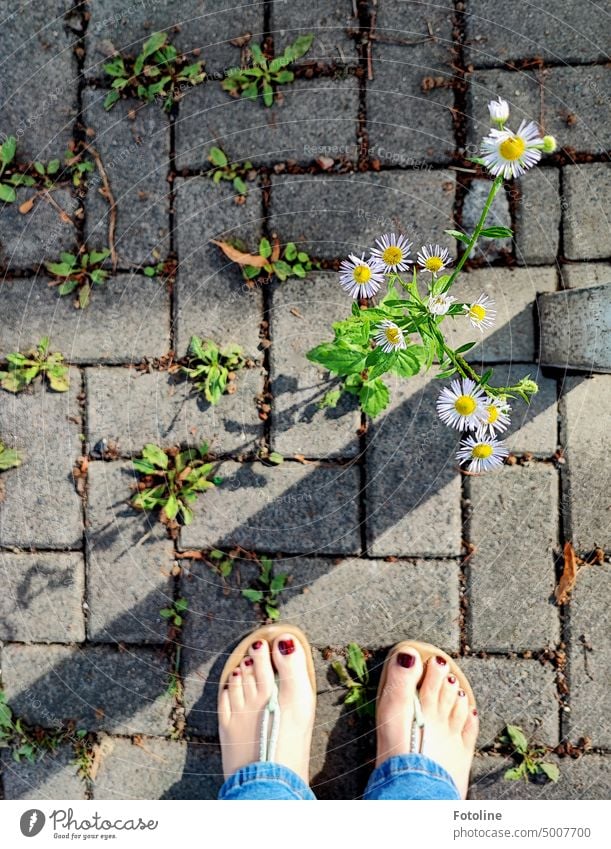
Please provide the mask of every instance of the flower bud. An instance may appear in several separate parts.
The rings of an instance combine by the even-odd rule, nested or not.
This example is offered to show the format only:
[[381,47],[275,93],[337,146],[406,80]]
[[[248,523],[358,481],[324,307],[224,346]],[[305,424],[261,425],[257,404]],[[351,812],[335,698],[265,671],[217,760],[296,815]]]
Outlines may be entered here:
[[543,139],[542,151],[546,154],[550,154],[555,152],[557,148],[557,143],[555,138],[550,135],[545,135]]
[[509,107],[506,101],[499,97],[497,101],[489,101],[488,108],[492,121],[500,125],[504,124],[508,120],[509,114]]

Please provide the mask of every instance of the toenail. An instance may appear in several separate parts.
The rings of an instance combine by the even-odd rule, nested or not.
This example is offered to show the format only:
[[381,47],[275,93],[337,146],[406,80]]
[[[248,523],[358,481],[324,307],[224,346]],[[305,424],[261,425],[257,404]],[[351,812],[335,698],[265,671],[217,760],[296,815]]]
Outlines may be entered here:
[[239,676],[240,673],[239,670],[234,670],[232,673],[233,676]]
[[261,648],[263,644],[262,641],[258,640],[252,644],[252,648],[255,650],[257,650]]
[[399,653],[397,656],[397,660],[398,664],[405,668],[410,668],[414,665],[416,660],[415,656],[409,653]]
[[446,659],[440,656],[436,656],[436,661],[439,665],[444,666],[446,665]]
[[466,695],[464,690],[460,689],[458,691],[458,695],[459,697],[463,697]]
[[472,714],[473,712],[473,716],[477,716],[478,714],[478,713],[477,709],[473,709]]
[[246,666],[252,666],[254,662],[253,659],[248,657],[244,661]]
[[289,655],[295,651],[295,646],[293,640],[289,639],[290,640],[280,640],[278,646],[279,650],[282,655]]
[[224,685],[223,689],[226,690],[228,689],[228,685],[227,683],[225,684]]
[[455,684],[457,679],[456,678],[454,675],[450,674],[447,679],[449,684]]

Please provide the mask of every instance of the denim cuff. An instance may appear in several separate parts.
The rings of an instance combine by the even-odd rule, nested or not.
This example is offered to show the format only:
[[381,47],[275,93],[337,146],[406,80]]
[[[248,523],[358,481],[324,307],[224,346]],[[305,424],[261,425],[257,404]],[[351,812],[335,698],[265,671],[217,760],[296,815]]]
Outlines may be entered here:
[[422,754],[411,753],[392,757],[376,768],[370,778],[364,795],[365,799],[373,800],[384,799],[437,799],[460,800],[461,796],[450,774],[439,764]]
[[291,800],[315,800],[314,794],[301,777],[287,767],[269,761],[252,763],[239,769],[225,781],[219,792],[218,800],[232,800],[249,799],[270,800],[274,799]]

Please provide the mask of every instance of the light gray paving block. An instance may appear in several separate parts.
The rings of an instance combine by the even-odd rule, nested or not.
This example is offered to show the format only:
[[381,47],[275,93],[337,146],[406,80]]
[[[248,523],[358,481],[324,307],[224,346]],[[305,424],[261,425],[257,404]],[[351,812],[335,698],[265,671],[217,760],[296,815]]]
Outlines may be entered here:
[[165,285],[142,276],[120,274],[95,289],[89,307],[84,310],[74,308],[73,297],[59,297],[46,276],[33,279],[4,279],[0,284],[0,292],[5,320],[0,331],[0,357],[17,350],[24,350],[36,344],[44,336],[50,337],[53,348],[61,351],[72,363],[119,363],[141,361],[144,357],[153,358],[162,356],[170,348],[170,298]]
[[86,798],[86,785],[78,775],[77,767],[74,762],[75,756],[73,748],[68,744],[63,744],[55,753],[45,752],[42,758],[31,763],[23,759],[18,763],[13,760],[11,750],[5,748],[0,754],[4,791],[4,799],[9,800],[23,800],[27,799],[38,800],[73,800]]
[[[492,183],[488,180],[475,179],[471,182],[464,202],[462,216],[462,228],[467,234],[471,234],[475,229],[489,194]],[[512,239],[491,239],[483,236],[478,242],[472,254],[474,258],[484,259],[489,262],[511,253],[512,245]],[[508,196],[503,191],[499,191],[492,203],[485,226],[501,226],[511,228],[512,224]]]
[[537,382],[540,391],[532,397],[531,403],[527,404],[519,398],[512,400],[510,413],[511,423],[507,431],[500,436],[512,452],[518,454],[530,453],[542,457],[552,457],[558,445],[557,432],[558,421],[557,404],[557,386],[555,380],[543,375],[537,363],[532,364],[502,365],[495,366],[491,380],[493,386],[507,386],[520,380],[528,375]]
[[554,554],[558,544],[558,473],[552,466],[539,464],[527,466],[504,466],[498,472],[471,478],[471,520],[470,541],[476,548],[470,560],[468,585],[471,621],[469,641],[474,650],[486,649],[498,651],[535,649],[553,645],[559,640],[559,616],[551,596],[555,585]]
[[603,263],[589,263],[569,263],[561,266],[561,276],[564,288],[583,288],[605,283],[611,283],[611,264]]
[[0,266],[10,270],[38,269],[44,261],[57,261],[61,251],[72,251],[76,244],[75,213],[78,207],[77,201],[71,196],[69,189],[60,188],[48,193],[57,206],[43,196],[36,201],[31,212],[26,215],[19,213],[18,207],[25,201],[31,199],[35,195],[35,190],[27,188],[18,189],[17,201],[12,204],[3,204],[0,208]]
[[176,124],[177,168],[209,168],[208,154],[212,145],[221,146],[232,161],[250,160],[256,164],[271,164],[288,160],[309,163],[321,156],[357,160],[356,138],[359,103],[358,81],[354,75],[340,79],[324,77],[313,80],[299,79],[289,86],[281,87],[282,99],[267,109],[260,100],[256,102],[243,98],[233,99],[216,84],[197,87],[189,91],[181,103],[179,117]]
[[340,384],[331,380],[329,372],[324,368],[308,361],[305,356],[309,350],[332,337],[331,323],[345,318],[349,315],[350,303],[340,286],[338,274],[321,272],[302,280],[292,279],[281,284],[274,285],[271,329],[272,345],[270,351],[271,375],[271,388],[273,399],[271,422],[273,448],[284,455],[301,454],[309,458],[354,457],[359,451],[358,431],[361,419],[356,399],[346,393],[336,408],[318,409],[318,405],[327,391]]
[[180,258],[177,282],[175,286],[175,314],[176,346],[179,357],[185,354],[192,334],[215,339],[221,343],[238,339],[243,348],[251,354],[257,351],[262,313],[262,294],[259,288],[251,290],[247,287],[237,266],[229,261],[210,240],[240,239],[249,251],[257,250],[262,231],[261,191],[251,186],[246,204],[239,206],[235,204],[233,190],[215,185],[206,177],[176,180],[176,249]]
[[[375,34],[379,37],[382,46],[388,42],[400,45],[408,55],[418,55],[426,64],[426,58],[430,62],[435,59],[435,68],[449,65],[451,61],[451,49],[454,43],[453,20],[454,10],[449,0],[435,4],[424,3],[419,0],[377,0],[375,11]],[[374,39],[374,57],[376,50],[376,43]]]
[[240,453],[256,453],[264,429],[258,415],[255,398],[263,389],[263,374],[259,367],[240,370],[237,379],[238,390],[233,395],[224,395],[217,406],[208,404],[202,396],[194,390],[191,382],[175,379],[166,372],[158,371],[143,373],[133,369],[88,369],[87,374],[88,400],[88,433],[91,447],[97,451],[105,442],[114,444],[122,454],[138,454],[145,443],[152,442],[160,446],[189,445],[196,447],[207,441],[213,454]]
[[567,465],[563,473],[563,509],[567,523],[567,533],[577,551],[586,552],[597,546],[608,548],[611,535],[609,500],[610,481],[608,459],[608,423],[611,410],[611,376],[598,375],[589,379],[574,377],[567,378],[563,385],[562,414],[562,441],[566,450]]
[[486,294],[493,300],[496,313],[495,324],[490,328],[481,330],[472,326],[467,317],[460,316],[455,319],[446,319],[442,327],[449,345],[455,348],[472,341],[478,341],[477,345],[466,354],[468,360],[474,362],[478,361],[493,364],[497,362],[531,362],[537,358],[537,328],[535,307],[536,297],[539,292],[555,291],[557,281],[555,268],[548,267],[521,269],[494,268],[480,269],[461,274],[452,288],[452,293],[460,302],[471,303],[482,294]]
[[220,486],[207,492],[195,506],[194,523],[181,529],[181,546],[187,549],[196,548],[206,549],[239,545],[248,550],[312,553],[320,552],[338,554],[356,553],[360,547],[358,504],[359,482],[359,469],[353,466],[302,465],[298,463],[285,463],[274,468],[260,463],[242,464],[227,462],[220,465],[218,473],[224,480]]
[[566,168],[564,174],[565,204],[563,219],[564,247],[566,256],[570,259],[599,259],[608,258],[611,252],[608,235],[608,227],[605,223],[611,201],[611,168],[608,164],[602,163]]
[[350,251],[366,252],[374,245],[375,238],[389,231],[405,233],[417,249],[421,244],[442,239],[443,230],[452,226],[455,180],[451,171],[372,173],[328,176],[324,175],[272,176],[271,210],[270,227],[279,233],[282,241],[301,241],[314,257],[342,257]]
[[315,38],[307,54],[299,60],[298,65],[310,62],[321,62],[327,64],[356,64],[358,60],[355,38],[350,36],[350,30],[356,35],[360,24],[354,13],[355,7],[351,0],[338,0],[332,4],[324,0],[312,0],[306,4],[296,4],[288,0],[277,0],[272,4],[271,27],[276,55],[280,55],[286,46],[293,43],[298,36],[313,34]]
[[80,648],[55,645],[42,647],[8,643],[3,648],[3,681],[6,698],[14,713],[27,723],[49,728],[74,720],[76,729],[103,730],[113,733],[163,735],[168,732],[172,701],[165,692],[168,678],[167,662],[161,651],[144,648],[115,649],[110,647],[90,646]]
[[519,182],[519,195],[516,210],[516,231],[515,235],[516,257],[519,263],[525,265],[553,264],[558,253],[560,236],[561,204],[559,189],[559,170],[552,168],[539,168],[527,174]]
[[82,604],[85,583],[83,557],[79,554],[46,553],[18,554],[2,551],[0,555],[0,639],[8,641],[13,640],[21,642],[72,642],[85,640],[85,631]]
[[609,637],[609,581],[611,566],[607,563],[583,568],[579,575],[570,603],[570,650],[569,661],[570,693],[569,734],[571,741],[586,736],[597,746],[609,748],[611,739],[611,713],[608,702],[608,670],[611,663],[611,641]]
[[479,748],[491,745],[503,731],[507,724],[517,725],[523,728],[529,738],[536,742],[552,746],[557,745],[559,732],[559,711],[554,670],[550,664],[542,665],[538,660],[500,657],[481,658],[472,656],[459,659],[460,666],[471,683],[476,700],[480,723],[480,729],[477,744]]
[[136,643],[146,642],[163,643],[167,633],[167,624],[160,615],[159,610],[171,605],[173,584],[170,576],[174,558],[173,546],[165,527],[157,521],[157,515],[137,512],[127,502],[136,478],[130,463],[92,462],[88,468],[87,534],[88,553],[87,572],[87,595],[89,614],[87,626],[89,639],[101,642],[126,641]]
[[[109,113],[102,107],[106,91],[85,89],[83,93],[83,122],[88,130],[93,130],[95,134],[90,143],[101,156],[117,207],[117,220],[115,242],[120,267],[150,263],[165,258],[169,250],[169,185],[167,180],[170,145],[169,118],[157,105],[120,100]],[[86,213],[86,234],[89,248],[103,248],[108,246],[109,215],[110,205],[100,192],[104,187],[98,172],[90,175],[85,203]]]
[[4,499],[0,504],[0,538],[5,546],[52,548],[74,548],[82,545],[82,506],[72,478],[72,470],[75,462],[82,452],[82,444],[79,438],[82,426],[78,396],[81,390],[81,379],[78,370],[71,368],[70,373],[70,390],[64,393],[57,393],[45,388],[39,378],[32,387],[16,395],[2,390],[0,408],[0,434],[7,447],[16,449],[22,457],[22,466],[4,472],[2,477],[5,493]]
[[538,300],[538,311],[541,331],[539,359],[543,367],[567,368],[584,373],[611,373],[611,282],[594,287],[588,287],[541,295]]

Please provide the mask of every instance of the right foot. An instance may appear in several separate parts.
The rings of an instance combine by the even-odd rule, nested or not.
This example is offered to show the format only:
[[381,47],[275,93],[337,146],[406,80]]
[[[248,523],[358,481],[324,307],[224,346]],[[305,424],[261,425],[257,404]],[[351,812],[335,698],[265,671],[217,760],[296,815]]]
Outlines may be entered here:
[[[456,678],[450,671],[446,659],[440,656],[429,658],[419,690],[419,697],[425,723],[423,754],[442,766],[452,777],[462,797],[466,798],[469,776],[478,730],[477,712],[469,703],[468,697],[461,688]],[[412,646],[402,648],[389,659],[385,687],[377,702],[377,767],[389,758],[410,752],[412,719],[414,715],[414,695],[423,671],[422,658]]]

